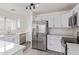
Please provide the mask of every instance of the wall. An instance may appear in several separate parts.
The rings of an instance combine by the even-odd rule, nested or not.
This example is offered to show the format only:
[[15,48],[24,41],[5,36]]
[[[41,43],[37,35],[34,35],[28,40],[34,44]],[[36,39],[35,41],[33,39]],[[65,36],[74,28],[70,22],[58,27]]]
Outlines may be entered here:
[[50,30],[49,28],[49,33],[52,34],[62,34],[60,35],[64,34],[62,35],[68,35],[76,37],[77,36],[77,32],[79,32],[79,28],[51,28]]

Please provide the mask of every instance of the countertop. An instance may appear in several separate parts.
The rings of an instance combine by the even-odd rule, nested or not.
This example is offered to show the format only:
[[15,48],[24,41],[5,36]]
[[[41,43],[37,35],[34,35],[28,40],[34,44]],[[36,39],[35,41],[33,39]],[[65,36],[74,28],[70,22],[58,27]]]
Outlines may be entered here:
[[49,35],[53,35],[65,37],[72,38],[76,38],[78,37],[68,34],[47,34]]
[[25,46],[20,45],[9,42],[4,41],[0,40],[0,55],[11,55],[17,52],[18,51],[19,51],[25,48]]
[[4,37],[13,36],[25,33],[27,32],[17,32],[15,33],[5,34],[1,34],[0,37]]

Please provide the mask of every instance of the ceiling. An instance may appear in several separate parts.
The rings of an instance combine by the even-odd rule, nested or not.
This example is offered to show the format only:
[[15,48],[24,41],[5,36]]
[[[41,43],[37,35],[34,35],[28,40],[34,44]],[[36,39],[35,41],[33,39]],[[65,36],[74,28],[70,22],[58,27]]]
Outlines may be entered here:
[[[33,11],[38,14],[44,13],[55,12],[61,11],[70,10],[77,4],[75,3],[40,3],[38,7]],[[26,15],[27,13],[26,6],[30,4],[28,3],[0,3],[0,9],[13,13],[17,14],[18,15]],[[16,9],[16,11],[12,11],[9,9]]]

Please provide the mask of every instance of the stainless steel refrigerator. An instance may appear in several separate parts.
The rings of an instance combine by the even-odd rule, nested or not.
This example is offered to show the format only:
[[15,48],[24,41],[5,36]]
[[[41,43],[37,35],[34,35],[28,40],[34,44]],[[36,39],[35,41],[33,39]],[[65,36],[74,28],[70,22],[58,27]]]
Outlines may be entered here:
[[48,22],[46,21],[33,21],[33,25],[32,34],[32,48],[42,50],[47,50],[47,39],[48,27]]

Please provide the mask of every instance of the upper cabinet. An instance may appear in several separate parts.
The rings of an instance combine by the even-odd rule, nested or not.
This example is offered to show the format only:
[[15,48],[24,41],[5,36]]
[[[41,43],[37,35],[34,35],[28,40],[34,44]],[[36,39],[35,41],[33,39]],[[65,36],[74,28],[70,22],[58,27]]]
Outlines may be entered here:
[[57,28],[69,28],[69,21],[70,13],[66,13],[66,14],[55,15],[50,17],[50,19],[48,19],[49,28],[50,27],[54,28],[52,27]]
[[61,15],[55,15],[54,18],[54,27],[62,27],[61,23],[62,19],[61,21],[62,17]]
[[70,14],[71,13],[67,13],[65,14],[52,15],[44,16],[39,16],[35,19],[40,20],[44,20],[48,21],[48,27],[53,28],[58,28],[69,27],[68,24],[69,22],[68,21]]
[[61,27],[61,16],[59,15],[50,15],[52,16],[47,16],[46,20],[48,21],[48,27],[53,27],[51,28],[56,27]]
[[49,16],[48,21],[48,27],[54,27],[54,16]]
[[70,13],[65,13],[67,14],[63,14],[62,17],[62,27],[65,27],[63,28],[68,27],[69,27],[69,21]]

